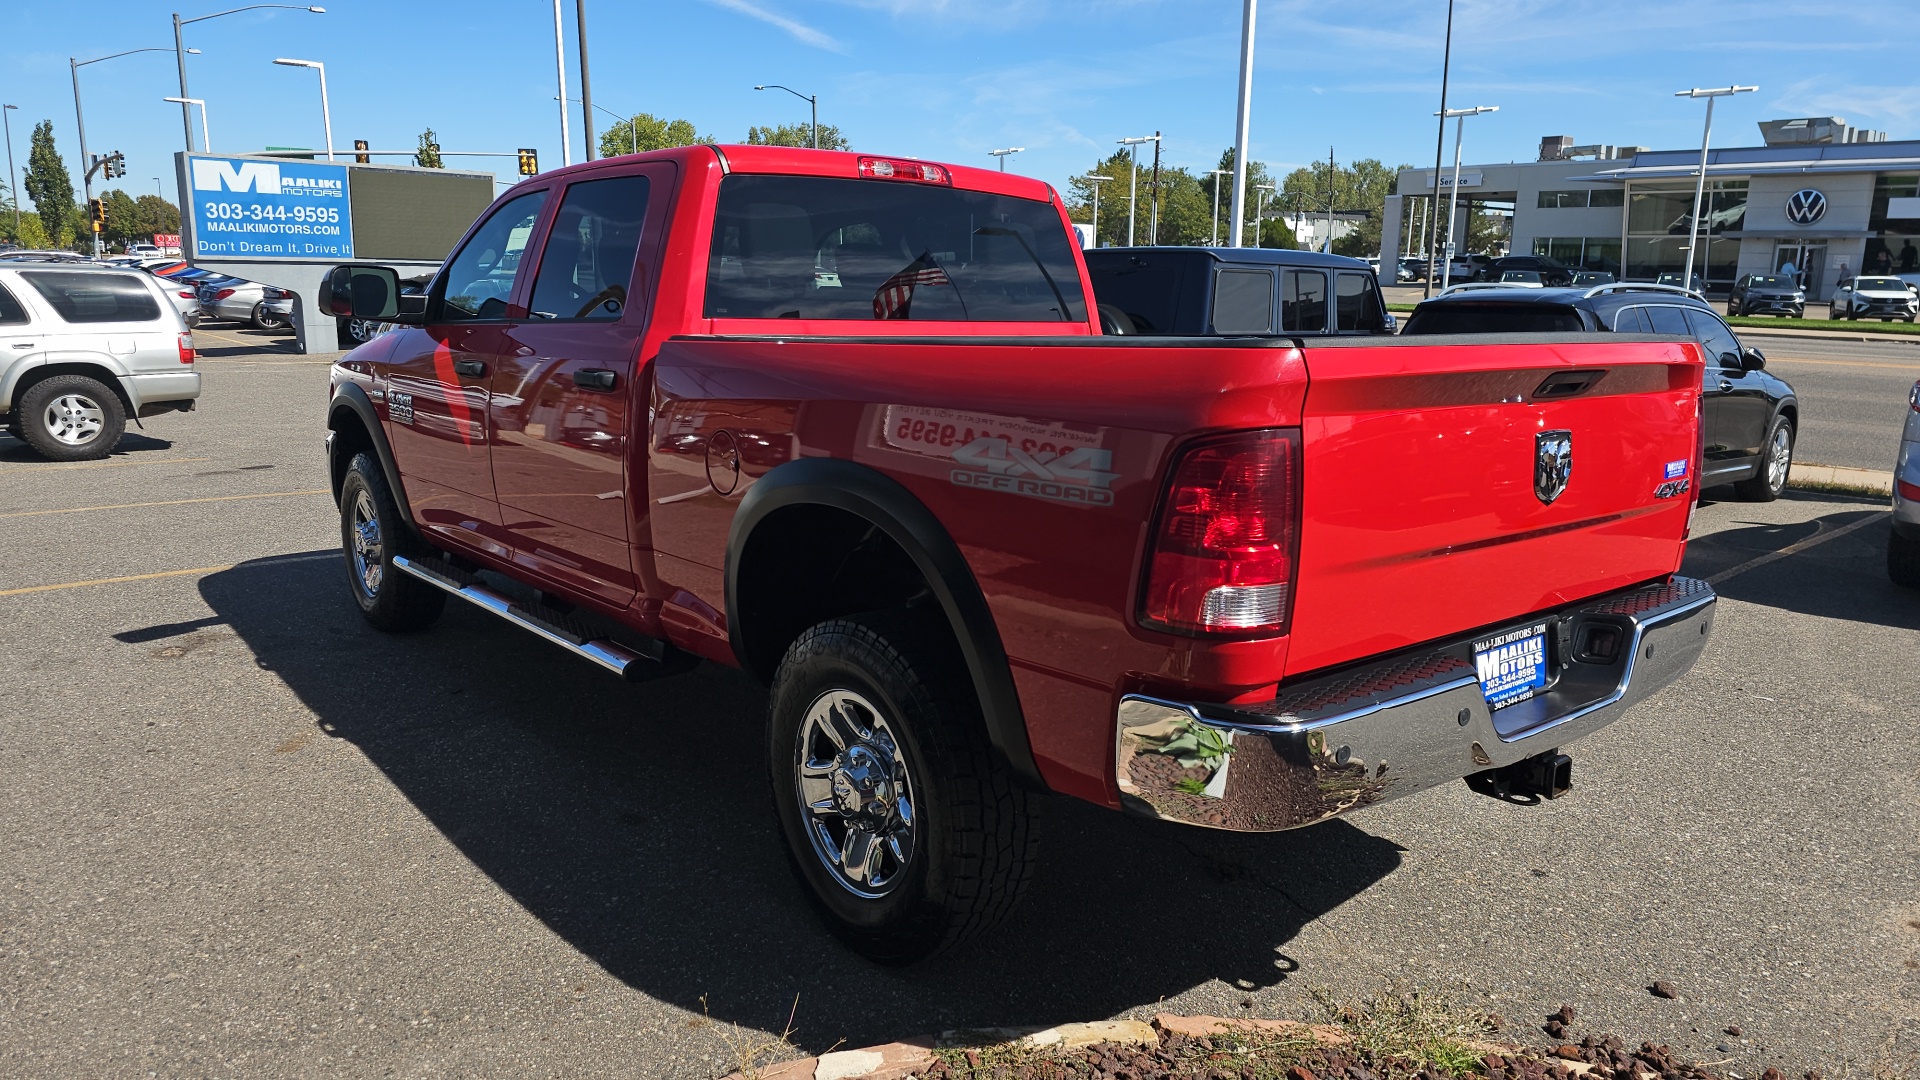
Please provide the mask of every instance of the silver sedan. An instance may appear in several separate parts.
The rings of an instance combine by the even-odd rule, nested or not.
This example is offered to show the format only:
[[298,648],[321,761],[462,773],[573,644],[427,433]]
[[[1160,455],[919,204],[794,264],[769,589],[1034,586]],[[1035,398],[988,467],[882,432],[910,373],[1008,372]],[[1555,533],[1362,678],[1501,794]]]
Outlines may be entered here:
[[245,280],[228,280],[200,286],[200,303],[209,317],[246,323],[262,330],[282,330],[289,326],[291,291],[278,287]]

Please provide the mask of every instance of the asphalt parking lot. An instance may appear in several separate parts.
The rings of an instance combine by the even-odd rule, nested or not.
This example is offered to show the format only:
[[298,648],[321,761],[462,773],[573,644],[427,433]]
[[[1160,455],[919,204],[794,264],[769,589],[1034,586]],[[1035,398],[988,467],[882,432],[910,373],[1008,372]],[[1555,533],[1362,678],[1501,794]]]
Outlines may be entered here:
[[[1047,1023],[1167,1011],[1303,1016],[1316,989],[1351,997],[1389,983],[1446,992],[1504,1015],[1522,1036],[1563,1001],[1580,1010],[1575,1029],[1652,1039],[1750,1076],[1769,1063],[1857,1075],[1920,1069],[1920,597],[1886,581],[1884,504],[1796,493],[1770,505],[1715,503],[1701,509],[1687,572],[1717,579],[1723,598],[1709,652],[1689,676],[1572,751],[1577,791],[1560,802],[1517,808],[1451,786],[1296,833],[1238,837],[1134,821],[1065,800],[1050,806],[1042,872],[1026,904],[1002,933],[968,952],[901,972],[857,961],[820,930],[788,875],[767,807],[758,730],[764,694],[743,675],[716,667],[633,688],[459,604],[429,634],[390,639],[364,626],[344,588],[320,448],[327,357],[265,353],[239,332],[230,346],[205,338],[205,395],[198,413],[151,418],[104,463],[49,465],[0,435],[0,655],[7,657],[0,768],[0,1075],[715,1076],[735,1064],[730,1045],[793,1025],[795,1044],[814,1052],[958,1026]],[[1898,409],[1856,436],[1891,454]],[[1679,986],[1677,1001],[1647,994],[1656,978]]]

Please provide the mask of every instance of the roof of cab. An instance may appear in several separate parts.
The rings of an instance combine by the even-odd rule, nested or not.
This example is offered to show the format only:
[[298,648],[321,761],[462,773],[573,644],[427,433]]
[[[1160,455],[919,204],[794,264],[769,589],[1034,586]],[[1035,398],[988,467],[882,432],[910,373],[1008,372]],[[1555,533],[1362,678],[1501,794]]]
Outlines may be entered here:
[[1090,249],[1085,252],[1086,257],[1132,255],[1148,253],[1171,254],[1205,254],[1219,261],[1239,263],[1264,263],[1273,265],[1331,267],[1347,269],[1372,269],[1367,263],[1359,259],[1306,250],[1256,247],[1162,246],[1120,247]]
[[[541,173],[529,180],[547,180],[563,174],[581,173],[614,165],[645,161],[673,161],[693,167],[710,165],[716,160],[728,174],[763,174],[861,179],[858,162],[864,158],[884,158],[896,161],[923,161],[907,155],[820,150],[779,146],[732,144],[696,144],[686,146],[599,159]],[[1042,201],[1055,201],[1054,188],[1042,181],[1012,173],[935,161],[925,161],[947,170],[956,188]],[[874,180],[878,183],[917,182],[913,181]]]

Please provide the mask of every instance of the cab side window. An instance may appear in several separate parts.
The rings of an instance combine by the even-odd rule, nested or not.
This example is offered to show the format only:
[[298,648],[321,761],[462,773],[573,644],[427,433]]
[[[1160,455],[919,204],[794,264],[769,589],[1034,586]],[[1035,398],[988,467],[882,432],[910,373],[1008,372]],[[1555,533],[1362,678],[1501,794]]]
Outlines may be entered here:
[[1701,343],[1707,363],[1717,363],[1723,368],[1736,371],[1742,368],[1742,350],[1738,341],[1728,327],[1711,313],[1695,309],[1687,309],[1685,314],[1693,335]]
[[630,302],[628,293],[647,208],[649,182],[646,176],[634,175],[576,183],[567,188],[544,247],[529,306],[528,317],[538,320],[617,320]]
[[1282,297],[1282,329],[1287,332],[1324,333],[1327,329],[1328,302],[1326,274],[1319,271],[1289,270],[1285,272]]
[[1215,334],[1264,334],[1272,331],[1273,271],[1261,269],[1222,269],[1217,274],[1214,285],[1212,320]]
[[1621,333],[1652,333],[1644,308],[1640,306],[1631,306],[1620,309],[1614,316],[1614,331]]
[[1372,274],[1357,272],[1342,272],[1338,274],[1337,291],[1338,329],[1342,331],[1379,332],[1385,329],[1383,309]]
[[441,277],[442,294],[434,322],[462,322],[499,320],[507,317],[507,306],[526,246],[548,193],[541,191],[520,196],[500,206],[448,263]]
[[0,325],[26,324],[29,320],[28,315],[23,306],[4,286],[0,286]]
[[1692,336],[1693,331],[1687,324],[1684,309],[1670,305],[1651,305],[1642,309],[1650,321],[1652,333],[1669,335]]

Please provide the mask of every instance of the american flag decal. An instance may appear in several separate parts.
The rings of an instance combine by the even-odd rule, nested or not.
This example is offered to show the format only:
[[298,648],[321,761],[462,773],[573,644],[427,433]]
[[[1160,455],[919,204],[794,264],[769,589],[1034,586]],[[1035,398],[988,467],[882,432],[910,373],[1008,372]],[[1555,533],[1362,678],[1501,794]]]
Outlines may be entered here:
[[911,303],[916,286],[941,286],[950,284],[949,278],[933,259],[929,251],[923,253],[905,268],[890,277],[880,285],[873,298],[874,318],[879,319],[904,319],[909,317]]

